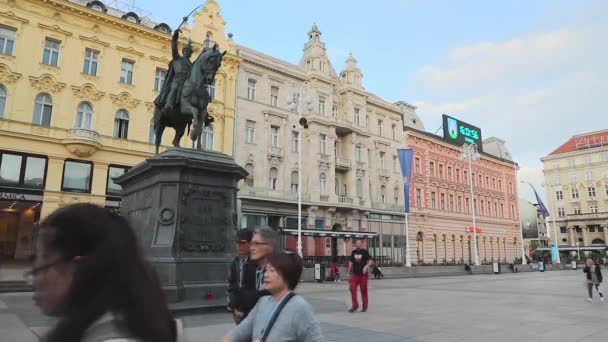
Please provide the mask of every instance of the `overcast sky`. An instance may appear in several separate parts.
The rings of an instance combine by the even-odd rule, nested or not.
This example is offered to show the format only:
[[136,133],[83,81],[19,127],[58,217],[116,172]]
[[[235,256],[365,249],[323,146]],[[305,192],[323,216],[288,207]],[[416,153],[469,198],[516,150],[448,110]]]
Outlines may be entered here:
[[[331,61],[339,73],[350,50],[357,59],[364,74],[365,88],[391,102],[402,100],[415,104],[427,130],[433,133],[441,127],[441,113],[457,117],[481,128],[484,138],[495,136],[504,139],[517,162],[521,165],[520,178],[534,183],[541,192],[542,176],[540,158],[548,154],[573,135],[608,128],[608,116],[603,109],[607,90],[608,1],[594,0],[513,0],[509,1],[387,0],[366,1],[358,0],[318,0],[300,1],[270,0],[256,1],[218,0],[227,24],[227,32],[232,32],[236,42],[292,63],[298,63],[311,25],[316,22],[323,34]],[[137,0],[135,5],[149,12],[152,19],[174,26],[201,1],[182,0],[169,3],[164,0]],[[534,199],[528,186],[520,188],[523,198]]]

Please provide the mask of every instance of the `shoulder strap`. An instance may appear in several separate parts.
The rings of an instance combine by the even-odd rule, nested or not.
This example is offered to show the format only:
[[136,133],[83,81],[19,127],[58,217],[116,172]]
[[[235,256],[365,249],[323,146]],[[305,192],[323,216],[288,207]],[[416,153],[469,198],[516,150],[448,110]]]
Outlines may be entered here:
[[286,296],[281,302],[273,314],[265,330],[264,331],[262,338],[260,340],[261,342],[265,342],[269,334],[271,329],[275,323],[280,313],[289,300],[295,296],[295,293],[291,292],[289,292]]
[[101,342],[106,340],[126,338],[130,338],[133,336],[127,332],[127,329],[124,323],[120,321],[114,319],[99,324],[92,327],[88,329],[83,338],[83,342]]

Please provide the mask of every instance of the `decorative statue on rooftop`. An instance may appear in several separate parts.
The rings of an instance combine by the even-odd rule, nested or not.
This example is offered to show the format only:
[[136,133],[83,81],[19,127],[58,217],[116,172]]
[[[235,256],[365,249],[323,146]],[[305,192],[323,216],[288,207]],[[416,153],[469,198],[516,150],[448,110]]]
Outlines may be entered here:
[[165,127],[174,127],[176,134],[172,142],[173,146],[178,147],[187,127],[190,132],[190,138],[193,143],[193,148],[202,149],[201,140],[203,125],[208,126],[214,119],[208,115],[207,107],[210,101],[209,87],[214,81],[217,72],[221,65],[222,59],[226,52],[220,53],[217,43],[212,47],[206,47],[196,59],[193,64],[190,60],[192,49],[191,42],[184,46],[180,55],[178,49],[178,41],[181,26],[187,21],[188,15],[175,31],[172,38],[172,60],[169,64],[167,75],[159,96],[155,99],[154,124],[156,151],[157,155]]

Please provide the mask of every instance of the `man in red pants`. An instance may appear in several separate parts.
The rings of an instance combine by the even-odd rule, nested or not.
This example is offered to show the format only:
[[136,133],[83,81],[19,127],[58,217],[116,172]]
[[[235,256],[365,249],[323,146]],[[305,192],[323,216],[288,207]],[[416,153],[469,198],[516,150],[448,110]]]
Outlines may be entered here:
[[368,251],[363,248],[363,240],[356,240],[356,249],[351,254],[349,263],[350,283],[350,289],[352,301],[352,305],[349,312],[353,313],[359,308],[357,297],[357,287],[360,287],[362,298],[362,312],[366,312],[368,307],[368,295],[367,291],[368,277],[368,272],[371,265],[371,257]]

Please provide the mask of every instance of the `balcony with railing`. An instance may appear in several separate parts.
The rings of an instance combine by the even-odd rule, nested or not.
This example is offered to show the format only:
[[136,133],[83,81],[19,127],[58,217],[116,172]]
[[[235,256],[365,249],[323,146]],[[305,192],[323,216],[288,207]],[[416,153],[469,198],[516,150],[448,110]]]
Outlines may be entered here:
[[[298,193],[291,191],[284,191],[274,190],[263,188],[250,187],[246,185],[240,188],[239,195],[240,198],[253,198],[274,200],[287,201],[298,202]],[[309,194],[302,194],[302,201],[309,201]]]
[[331,196],[327,195],[320,195],[319,199],[321,203],[322,202],[329,202],[329,197]]
[[335,161],[336,169],[345,171],[349,171],[351,168],[351,162],[349,159],[338,157],[336,157]]
[[384,210],[398,212],[404,212],[405,208],[403,204],[388,203],[376,202],[372,202],[372,207],[375,209],[380,210]]
[[95,130],[79,128],[73,128],[68,130],[67,137],[62,141],[68,151],[80,157],[86,157],[90,156],[94,153],[99,149],[101,145],[100,136]]
[[275,146],[268,146],[268,155],[271,156],[282,157],[283,155],[283,150],[281,147]]
[[353,198],[344,196],[339,196],[338,199],[338,203],[343,204],[353,205],[354,203],[354,202]]
[[391,174],[391,173],[388,169],[380,168],[379,167],[378,172],[379,174],[383,176],[389,177]]

